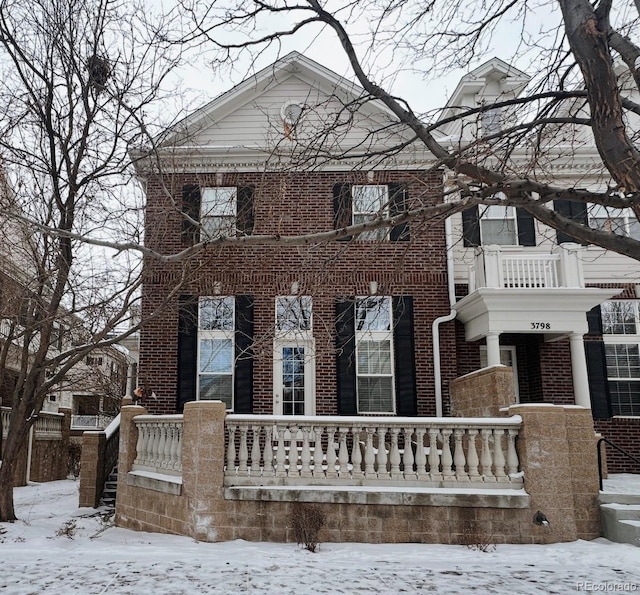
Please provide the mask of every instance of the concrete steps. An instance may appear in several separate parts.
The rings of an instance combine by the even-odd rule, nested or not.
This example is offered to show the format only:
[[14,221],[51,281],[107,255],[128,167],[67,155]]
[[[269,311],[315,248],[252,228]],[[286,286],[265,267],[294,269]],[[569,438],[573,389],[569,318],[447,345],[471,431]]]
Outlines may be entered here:
[[600,492],[600,501],[601,530],[603,537],[618,543],[628,543],[640,547],[640,495],[632,494],[614,494]]

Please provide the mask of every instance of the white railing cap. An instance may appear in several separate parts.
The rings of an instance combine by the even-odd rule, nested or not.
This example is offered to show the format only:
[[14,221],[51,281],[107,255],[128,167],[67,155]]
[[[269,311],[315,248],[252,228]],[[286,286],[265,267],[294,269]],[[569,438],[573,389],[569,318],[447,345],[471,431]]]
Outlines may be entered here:
[[135,423],[156,422],[183,422],[183,414],[176,414],[156,415],[152,415],[147,414],[135,416],[133,419]]
[[118,414],[109,424],[104,431],[108,440],[118,429],[120,425],[121,416],[119,412]]

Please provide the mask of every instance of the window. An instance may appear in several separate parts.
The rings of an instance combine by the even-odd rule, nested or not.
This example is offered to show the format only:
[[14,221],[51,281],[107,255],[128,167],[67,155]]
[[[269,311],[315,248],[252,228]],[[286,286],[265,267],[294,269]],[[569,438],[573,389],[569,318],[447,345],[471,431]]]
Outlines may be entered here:
[[[518,237],[517,228],[516,211],[514,207],[503,206],[499,205],[479,206],[480,222],[480,233],[482,245],[489,245],[493,244],[504,245],[518,245]],[[498,193],[495,198],[506,198],[504,194]]]
[[[409,203],[407,188],[404,184],[390,183],[386,185],[354,185],[341,183],[333,186],[334,229],[341,229],[352,225],[372,221],[379,217],[395,217],[402,214],[407,210]],[[373,230],[358,235],[358,240],[388,240],[392,242],[410,240],[410,230],[408,224],[404,222],[397,225],[390,229],[384,228]],[[352,240],[351,235],[339,239],[344,240]]]
[[628,236],[636,240],[640,240],[640,223],[633,213],[630,209],[617,209],[596,204],[588,206],[588,214],[589,226],[602,231],[611,232],[620,235]]
[[393,413],[395,409],[392,320],[392,306],[390,297],[365,297],[356,299],[355,306],[356,354],[356,385],[358,413]]
[[[388,186],[384,185],[354,185],[352,188],[352,224],[357,224],[364,223],[375,220],[377,218],[385,218],[389,216],[389,195]],[[381,228],[365,232],[359,235],[358,239],[365,240],[383,240],[388,238],[388,228]]]
[[198,386],[197,395],[199,400],[223,400],[228,410],[233,408],[234,341],[235,301],[233,297],[205,297],[199,299],[198,334]]
[[640,416],[640,319],[639,310],[640,302],[636,300],[616,300],[607,302],[601,305],[606,367],[613,414]]
[[310,331],[312,327],[312,298],[309,296],[288,296],[276,298],[276,329],[282,333],[301,331]]
[[502,128],[502,109],[498,107],[492,107],[481,113],[481,118],[482,134],[485,136],[498,133]]
[[[495,244],[505,246],[515,245],[524,246],[536,246],[536,240],[535,223],[532,215],[524,209],[499,204],[475,206],[462,212],[463,232],[463,242],[465,247],[471,247]],[[494,198],[504,198],[505,194],[498,192]]]
[[102,366],[103,362],[103,358],[102,357],[92,356],[87,356],[86,359],[86,364],[90,366]]
[[201,210],[201,223],[203,232],[206,236],[206,239],[214,239],[222,237],[234,237],[236,233],[237,197],[237,189],[234,187],[211,187],[202,189]]

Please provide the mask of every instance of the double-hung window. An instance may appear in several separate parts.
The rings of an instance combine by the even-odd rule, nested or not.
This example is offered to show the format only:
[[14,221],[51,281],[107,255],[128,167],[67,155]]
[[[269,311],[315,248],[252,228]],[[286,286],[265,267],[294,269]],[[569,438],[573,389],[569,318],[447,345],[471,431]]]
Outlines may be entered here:
[[199,301],[198,332],[198,389],[197,393],[200,400],[222,400],[228,409],[233,409],[234,340],[235,316],[235,301],[233,297],[202,297]]
[[595,229],[630,237],[640,241],[640,223],[634,213],[629,209],[619,209],[593,204],[588,206],[588,214],[589,226]]
[[603,303],[601,307],[607,372],[612,408],[614,415],[625,415],[640,416],[640,300],[616,300]]
[[236,233],[237,201],[237,189],[234,187],[208,187],[202,189],[201,206],[201,212],[200,217],[202,229],[206,239],[211,240],[223,237],[235,237]]
[[390,297],[377,296],[357,298],[355,302],[356,378],[357,405],[358,413],[387,413],[391,414],[395,412],[393,335],[392,328],[392,303]]
[[[486,246],[491,244],[504,245],[518,245],[518,235],[516,211],[514,207],[498,205],[479,206],[481,244]],[[498,193],[495,198],[501,198],[505,196]]]
[[[387,218],[389,215],[389,191],[387,185],[354,185],[352,188],[352,224],[357,224],[364,223],[375,220],[377,218]],[[364,240],[384,240],[388,238],[389,232],[388,228],[382,228],[371,230],[360,234],[359,239]]]

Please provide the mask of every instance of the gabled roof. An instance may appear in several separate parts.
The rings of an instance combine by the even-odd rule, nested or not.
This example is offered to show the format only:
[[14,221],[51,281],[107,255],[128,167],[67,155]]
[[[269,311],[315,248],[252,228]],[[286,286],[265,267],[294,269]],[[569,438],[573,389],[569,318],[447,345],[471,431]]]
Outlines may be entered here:
[[[271,87],[293,75],[330,94],[343,98],[349,102],[365,95],[365,91],[358,85],[296,51],[293,51],[220,95],[183,119],[160,135],[155,141],[161,146],[167,146],[183,143],[187,131],[192,134],[223,118],[239,106],[245,104],[254,99]],[[371,111],[375,110],[389,117],[396,119],[392,112],[380,102],[367,102],[363,109]]]
[[531,79],[529,75],[498,58],[494,57],[463,76],[448,101],[444,110],[443,117],[447,117],[450,107],[463,105],[463,98],[468,95],[474,95],[482,92],[490,82],[498,82],[502,94],[511,94],[516,97],[522,92]]

